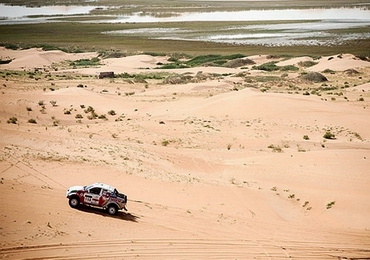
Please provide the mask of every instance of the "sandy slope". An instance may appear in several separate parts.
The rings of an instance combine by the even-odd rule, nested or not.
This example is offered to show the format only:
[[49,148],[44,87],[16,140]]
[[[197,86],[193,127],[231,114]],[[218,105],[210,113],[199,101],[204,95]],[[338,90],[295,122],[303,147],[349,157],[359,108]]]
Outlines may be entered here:
[[[9,76],[1,78],[0,151],[1,202],[0,207],[0,258],[7,259],[243,259],[370,259],[370,240],[369,163],[370,157],[369,84],[368,63],[356,60],[350,55],[342,55],[340,60],[323,58],[311,69],[321,71],[328,68],[339,72],[335,75],[328,75],[330,84],[339,84],[341,71],[351,67],[361,71],[361,79],[357,76],[344,78],[352,87],[341,90],[348,99],[330,99],[330,95],[323,96],[267,92],[263,93],[253,87],[231,92],[240,78],[229,76],[197,83],[166,85],[153,82],[132,84],[121,80],[98,80],[93,77],[82,77],[75,79],[57,78],[53,81]],[[69,208],[65,192],[70,185],[89,184],[98,181],[114,185],[129,196],[128,212],[112,217],[103,211],[83,207],[78,210]],[[53,62],[82,58],[66,54],[33,50],[11,52],[0,49],[1,56],[16,58],[8,65],[1,65],[1,70],[22,70],[32,60],[35,67],[48,67]],[[80,73],[93,75],[100,70],[113,70],[117,72],[135,72],[150,71],[161,58],[141,55],[106,61],[106,67],[59,72],[74,76]],[[196,75],[197,71],[220,73],[240,72],[240,69],[210,68],[196,68],[188,71]],[[107,119],[88,120],[84,109],[91,105],[98,114],[105,114]],[[336,134],[336,139],[326,140],[322,137],[327,129]],[[17,124],[7,124],[9,117],[17,117]],[[249,57],[261,63],[266,56]],[[283,62],[295,64],[308,57]],[[37,119],[37,124],[26,123],[31,118]],[[83,116],[80,123],[76,122],[77,113]],[[40,100],[44,101],[45,110],[38,104]],[[58,101],[54,108],[49,101]],[[113,109],[117,115],[106,114]],[[81,83],[87,87],[76,88]],[[335,201],[330,209],[326,206]],[[302,139],[305,134],[310,140]]]

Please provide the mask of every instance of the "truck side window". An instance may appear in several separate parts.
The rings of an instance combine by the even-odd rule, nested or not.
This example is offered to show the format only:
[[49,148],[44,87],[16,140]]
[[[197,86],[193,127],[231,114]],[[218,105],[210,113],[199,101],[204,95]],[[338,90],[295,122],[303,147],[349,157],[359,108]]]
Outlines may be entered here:
[[90,188],[89,193],[92,193],[98,195],[100,194],[101,188],[97,187],[91,189]]

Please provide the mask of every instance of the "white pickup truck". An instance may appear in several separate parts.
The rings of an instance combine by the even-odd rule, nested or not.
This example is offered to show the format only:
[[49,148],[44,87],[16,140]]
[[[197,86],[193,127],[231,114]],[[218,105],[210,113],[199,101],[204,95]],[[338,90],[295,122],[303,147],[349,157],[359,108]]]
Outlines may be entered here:
[[76,208],[82,204],[83,205],[91,206],[106,209],[110,215],[115,215],[118,211],[123,209],[127,211],[126,207],[127,201],[127,196],[124,194],[118,192],[117,189],[109,185],[102,183],[96,183],[86,186],[73,186],[68,189],[65,196],[69,199],[69,204],[72,208]]

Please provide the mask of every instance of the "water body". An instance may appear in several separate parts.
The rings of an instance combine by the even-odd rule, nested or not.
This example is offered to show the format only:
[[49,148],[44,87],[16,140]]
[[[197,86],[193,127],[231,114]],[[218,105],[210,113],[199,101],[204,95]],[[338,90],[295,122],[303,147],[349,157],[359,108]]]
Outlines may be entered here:
[[[104,22],[117,23],[125,22],[134,23],[169,22],[215,21],[260,21],[297,20],[361,20],[370,21],[370,9],[365,6],[364,7],[358,6],[359,7],[333,8],[292,9],[253,10],[241,11],[236,11],[196,12],[184,12],[174,13],[165,17],[161,17],[155,13],[150,13],[138,12],[131,15],[115,16],[110,20],[104,20]],[[87,6],[45,6],[37,7],[15,6],[0,4],[0,17],[4,23],[11,23],[15,20],[20,20],[26,22],[31,22],[34,18],[28,16],[57,16],[86,15],[96,8],[103,9],[107,9],[107,7]]]
[[32,20],[31,18],[27,18],[28,16],[39,15],[51,16],[58,15],[66,15],[87,14],[91,11],[97,7],[93,6],[44,6],[36,7],[16,6],[12,6],[8,5],[0,4],[0,16],[2,19],[6,19],[10,22],[13,20]]
[[45,6],[39,7],[9,6],[0,4],[0,24],[29,23],[35,23],[55,21],[59,17],[66,17],[80,15],[90,15],[89,23],[143,23],[192,22],[198,21],[213,22],[246,22],[263,21],[267,24],[259,25],[224,27],[212,32],[207,28],[202,28],[187,30],[180,28],[145,28],[103,32],[112,36],[133,35],[144,36],[155,39],[171,39],[197,41],[208,41],[235,44],[288,45],[321,45],[340,44],[353,39],[370,39],[370,33],[335,33],[331,30],[343,29],[370,28],[370,9],[366,6],[335,8],[289,9],[263,10],[200,12],[182,12],[165,15],[156,13],[149,13],[139,12],[126,15],[107,16],[104,20],[99,20],[98,16],[91,15],[91,11],[97,8],[105,10],[105,6]]
[[203,12],[179,13],[171,17],[157,17],[144,13],[136,13],[130,16],[126,16],[116,19],[108,21],[113,23],[122,22],[143,23],[152,22],[180,22],[203,21],[268,21],[291,20],[291,21],[298,20],[365,20],[370,22],[370,10],[363,8],[357,7],[355,8],[333,8],[325,9],[321,8],[305,9],[286,9],[264,10],[232,11],[218,12]]

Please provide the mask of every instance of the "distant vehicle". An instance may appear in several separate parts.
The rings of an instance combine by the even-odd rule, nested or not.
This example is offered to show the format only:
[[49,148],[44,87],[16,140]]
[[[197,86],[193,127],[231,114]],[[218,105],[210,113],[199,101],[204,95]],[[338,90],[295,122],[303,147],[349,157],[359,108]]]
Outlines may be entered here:
[[127,197],[126,195],[118,192],[116,188],[106,184],[102,183],[96,183],[86,186],[73,186],[68,189],[65,196],[69,199],[69,204],[72,208],[76,208],[82,205],[86,205],[105,209],[111,215],[115,215],[118,211],[124,209],[126,212]]

